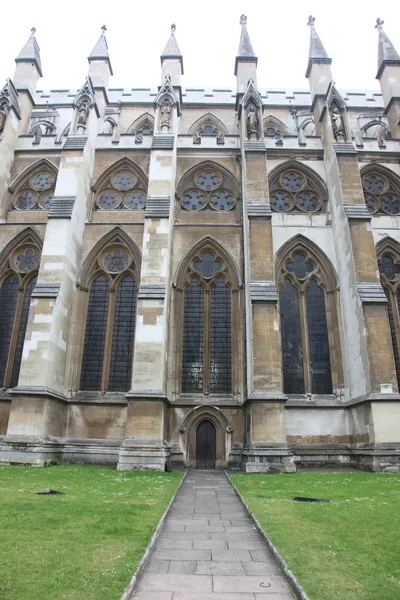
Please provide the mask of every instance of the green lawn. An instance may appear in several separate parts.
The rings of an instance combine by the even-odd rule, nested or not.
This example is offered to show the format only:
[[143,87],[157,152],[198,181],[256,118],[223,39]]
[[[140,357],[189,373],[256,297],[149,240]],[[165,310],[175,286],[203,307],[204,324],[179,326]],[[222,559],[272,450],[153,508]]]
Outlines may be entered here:
[[[120,598],[143,554],[159,521],[182,477],[182,473],[122,472],[107,468],[82,466],[57,466],[46,468],[0,467],[0,600],[40,600],[55,599],[116,600]],[[64,495],[41,496],[34,493],[49,488],[63,492]]]
[[[400,600],[400,475],[361,473],[320,474],[302,473],[290,475],[233,475],[231,478],[251,510],[298,579],[311,600]],[[292,498],[296,495],[333,500],[331,503],[316,504],[294,502]]]

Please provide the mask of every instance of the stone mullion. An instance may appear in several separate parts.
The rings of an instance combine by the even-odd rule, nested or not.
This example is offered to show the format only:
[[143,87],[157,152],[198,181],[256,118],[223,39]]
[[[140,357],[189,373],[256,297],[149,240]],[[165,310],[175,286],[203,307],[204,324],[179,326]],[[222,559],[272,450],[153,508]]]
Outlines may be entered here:
[[116,298],[117,292],[115,287],[111,288],[110,284],[109,296],[109,300],[106,331],[104,350],[103,359],[102,386],[102,392],[107,392],[109,383],[112,347],[113,333],[113,326],[115,315]]
[[204,301],[204,341],[203,364],[203,390],[205,394],[209,394],[210,390],[211,350],[210,346],[211,334],[211,290],[208,286],[204,291],[205,296]]
[[306,289],[299,290],[300,310],[300,317],[301,335],[303,351],[304,386],[306,395],[308,393],[312,393],[312,379],[311,374],[310,351],[309,346],[308,325],[307,318],[306,295]]

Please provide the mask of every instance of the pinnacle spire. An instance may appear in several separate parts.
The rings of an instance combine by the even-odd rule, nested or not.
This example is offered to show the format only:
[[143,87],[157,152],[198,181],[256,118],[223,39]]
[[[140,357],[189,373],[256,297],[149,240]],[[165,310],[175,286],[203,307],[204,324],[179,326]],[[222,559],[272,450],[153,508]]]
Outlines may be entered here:
[[171,26],[171,33],[167,43],[161,55],[161,65],[165,60],[178,59],[181,63],[181,72],[183,75],[183,58],[176,39],[175,34],[176,29],[176,25],[173,23]]
[[243,13],[240,18],[240,23],[242,27],[241,32],[238,53],[237,57],[255,57],[255,53],[250,40],[246,25],[247,25],[247,18]]
[[311,70],[313,64],[331,64],[332,60],[328,55],[316,31],[314,23],[316,18],[310,15],[307,24],[310,28],[310,36],[309,57],[306,75],[307,79],[309,77]]
[[16,63],[23,62],[27,62],[34,63],[39,73],[40,77],[42,77],[42,70],[40,54],[40,49],[36,40],[35,36],[36,28],[32,27],[30,36],[28,40],[15,60]]
[[108,62],[109,67],[111,75],[113,75],[113,73],[105,34],[106,30],[107,32],[107,28],[104,24],[101,28],[102,32],[98,40],[88,58],[89,63],[95,60],[103,60]]
[[238,53],[236,57],[235,64],[235,76],[237,73],[238,61],[251,62],[255,62],[257,65],[257,58],[254,51],[247,29],[247,17],[243,13],[240,18],[241,32]]
[[386,65],[396,65],[400,66],[400,57],[386,33],[384,32],[383,27],[384,21],[377,17],[375,27],[378,31],[378,72],[376,78],[379,80]]

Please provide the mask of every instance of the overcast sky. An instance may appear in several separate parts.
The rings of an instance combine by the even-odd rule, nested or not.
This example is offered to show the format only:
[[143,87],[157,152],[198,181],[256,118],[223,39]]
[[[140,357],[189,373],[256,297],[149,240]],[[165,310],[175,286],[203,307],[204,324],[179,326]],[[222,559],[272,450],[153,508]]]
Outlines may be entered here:
[[306,25],[309,14],[316,17],[316,28],[327,51],[333,59],[333,78],[341,89],[380,89],[375,77],[377,70],[377,32],[374,27],[377,16],[385,20],[384,30],[400,53],[400,0],[394,0],[337,0],[333,2],[318,0],[243,1],[233,0],[150,0],[140,1],[72,0],[36,3],[29,0],[6,3],[10,18],[3,23],[0,39],[0,85],[14,73],[14,60],[29,36],[31,26],[37,27],[36,37],[40,47],[44,77],[40,80],[38,89],[75,88],[82,85],[88,67],[87,58],[101,32],[100,28],[103,23],[107,26],[107,38],[114,74],[109,87],[151,87],[160,84],[160,56],[169,36],[171,23],[177,23],[176,35],[184,60],[183,85],[189,87],[235,87],[234,62],[238,47],[240,32],[239,17],[243,12],[248,18],[248,29],[253,46],[258,57],[258,87],[293,89],[309,88],[305,73],[308,55],[309,29]]

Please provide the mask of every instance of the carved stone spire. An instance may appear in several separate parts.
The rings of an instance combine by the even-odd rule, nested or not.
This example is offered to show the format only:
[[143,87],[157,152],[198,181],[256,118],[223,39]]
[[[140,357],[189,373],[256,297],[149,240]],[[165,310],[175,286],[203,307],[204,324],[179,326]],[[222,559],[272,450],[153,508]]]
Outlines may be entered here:
[[104,61],[108,63],[110,74],[113,75],[109,53],[105,33],[107,29],[104,24],[101,28],[102,32],[98,40],[88,58],[89,63],[96,61]]
[[40,49],[37,42],[35,37],[36,29],[32,27],[30,36],[28,40],[15,60],[16,64],[26,62],[35,64],[35,65],[41,78],[43,76],[42,71],[41,61],[40,54]]
[[378,39],[378,70],[376,78],[379,80],[386,65],[391,65],[400,66],[400,57],[387,35],[383,29],[384,21],[377,17],[375,28],[378,29],[379,38]]
[[306,75],[307,79],[309,77],[311,70],[313,64],[332,64],[332,59],[328,55],[316,31],[315,26],[315,17],[310,15],[307,24],[310,28],[310,36],[309,57]]
[[173,86],[176,87],[181,87],[181,76],[184,72],[183,67],[183,58],[175,36],[176,26],[173,22],[171,26],[171,33],[163,52],[160,57],[162,70],[161,77],[161,86],[167,77],[169,77]]
[[240,18],[241,32],[238,53],[236,57],[235,64],[235,75],[237,75],[238,63],[241,61],[254,62],[257,66],[257,58],[254,51],[247,29],[247,17],[242,14]]

